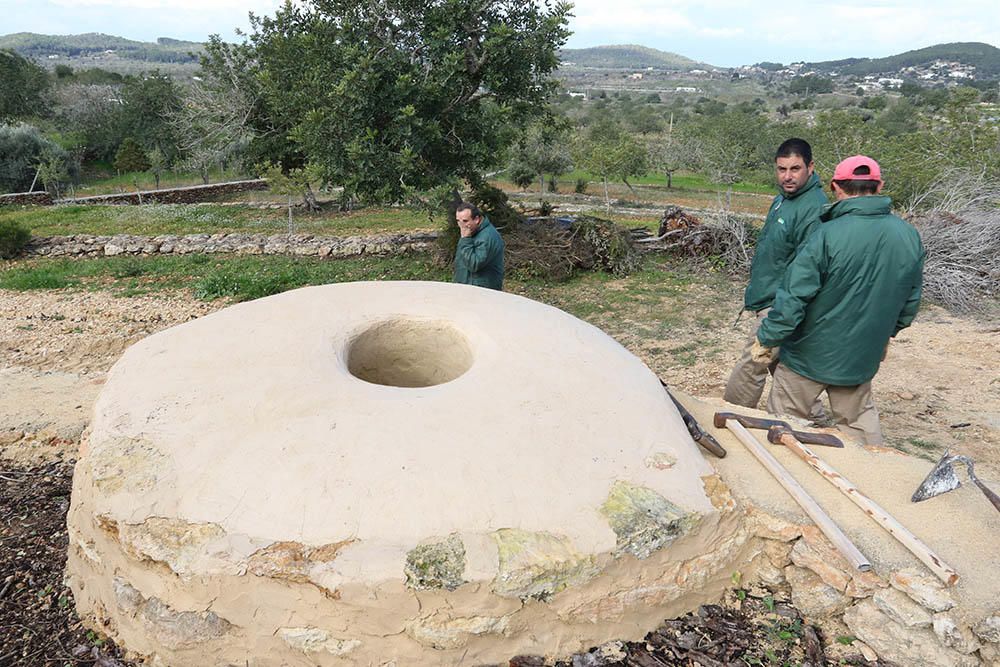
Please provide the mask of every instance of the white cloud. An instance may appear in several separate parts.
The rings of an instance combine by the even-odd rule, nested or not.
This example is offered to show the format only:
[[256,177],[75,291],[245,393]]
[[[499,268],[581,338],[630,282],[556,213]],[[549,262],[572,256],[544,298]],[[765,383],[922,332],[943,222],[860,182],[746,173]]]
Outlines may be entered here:
[[206,12],[232,11],[237,13],[244,14],[249,11],[271,13],[280,5],[280,1],[268,0],[258,0],[254,2],[247,2],[240,0],[50,0],[53,5],[67,8],[86,7],[106,7],[126,9],[167,9],[186,12],[195,12],[196,16],[191,16],[191,20],[197,20],[197,13]]
[[721,27],[719,28],[701,28],[697,30],[698,34],[708,37],[725,38],[731,38],[740,36],[745,33],[744,29],[740,27],[733,28],[727,27]]

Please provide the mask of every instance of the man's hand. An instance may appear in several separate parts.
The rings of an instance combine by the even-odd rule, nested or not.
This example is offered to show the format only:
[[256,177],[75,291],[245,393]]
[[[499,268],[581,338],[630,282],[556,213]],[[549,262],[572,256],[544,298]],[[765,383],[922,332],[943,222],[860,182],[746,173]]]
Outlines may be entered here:
[[766,347],[762,345],[759,341],[755,339],[751,348],[751,360],[755,363],[762,365],[770,365],[774,360],[774,348]]
[[463,238],[467,238],[473,236],[473,231],[470,225],[464,224],[459,220],[458,224],[460,231],[460,236]]

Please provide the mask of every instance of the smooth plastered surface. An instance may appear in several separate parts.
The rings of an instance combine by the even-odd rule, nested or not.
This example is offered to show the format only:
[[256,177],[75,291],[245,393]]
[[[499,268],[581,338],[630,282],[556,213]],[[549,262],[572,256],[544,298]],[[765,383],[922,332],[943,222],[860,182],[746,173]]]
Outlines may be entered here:
[[704,492],[703,478],[712,474],[655,375],[605,333],[561,311],[514,295],[464,285],[385,281],[308,288],[237,306],[159,333],[131,347],[113,368],[99,400],[78,468],[70,517],[70,578],[82,613],[108,617],[127,646],[181,665],[251,649],[261,664],[377,664],[382,658],[429,664],[425,653],[499,660],[523,650],[553,654],[616,636],[639,636],[672,606],[682,608],[717,595],[744,540],[716,511]]

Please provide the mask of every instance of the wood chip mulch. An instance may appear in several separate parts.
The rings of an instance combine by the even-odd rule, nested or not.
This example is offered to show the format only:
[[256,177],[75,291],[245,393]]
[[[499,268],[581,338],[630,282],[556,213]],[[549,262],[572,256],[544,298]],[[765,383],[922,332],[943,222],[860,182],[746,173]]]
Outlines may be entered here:
[[73,468],[70,463],[58,462],[30,469],[17,469],[8,464],[0,472],[0,613],[0,667],[60,665],[107,667],[121,667],[134,664],[123,660],[117,647],[82,626],[75,614],[72,592],[62,584],[68,543],[65,521],[69,503]]

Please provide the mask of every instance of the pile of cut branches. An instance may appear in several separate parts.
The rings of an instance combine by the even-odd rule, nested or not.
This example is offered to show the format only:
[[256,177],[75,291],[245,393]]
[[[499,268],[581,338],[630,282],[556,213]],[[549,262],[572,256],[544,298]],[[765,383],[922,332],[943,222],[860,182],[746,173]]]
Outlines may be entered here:
[[757,232],[748,222],[726,211],[711,212],[699,217],[684,211],[680,207],[672,206],[666,209],[660,221],[658,232],[654,238],[643,227],[633,231],[637,243],[647,252],[668,252],[707,261],[734,275],[748,274],[756,241]]
[[506,264],[508,271],[518,275],[556,280],[566,279],[577,269],[590,270],[599,269],[618,276],[625,276],[637,269],[641,258],[628,231],[611,221],[587,215],[577,215],[571,218],[534,218],[507,231],[504,236],[506,247]]

